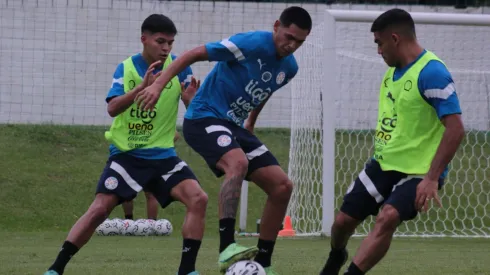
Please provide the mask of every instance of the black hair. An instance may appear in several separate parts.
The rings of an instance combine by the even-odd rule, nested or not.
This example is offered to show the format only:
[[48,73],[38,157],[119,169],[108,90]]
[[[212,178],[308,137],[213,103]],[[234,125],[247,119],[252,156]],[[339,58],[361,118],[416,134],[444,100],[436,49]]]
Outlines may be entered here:
[[300,7],[296,6],[292,6],[287,8],[281,13],[279,20],[283,26],[288,27],[293,24],[304,30],[306,30],[311,31],[312,27],[312,20],[310,14],[304,9]]
[[371,27],[371,32],[381,32],[389,28],[395,27],[398,31],[407,35],[414,38],[416,37],[415,27],[415,23],[410,14],[406,11],[402,9],[395,8],[387,11],[381,14],[373,23]]
[[173,21],[168,17],[162,14],[153,14],[149,16],[143,21],[141,28],[141,33],[148,32],[149,32],[153,34],[156,33],[163,33],[172,35],[176,35],[177,34],[177,30],[175,25]]

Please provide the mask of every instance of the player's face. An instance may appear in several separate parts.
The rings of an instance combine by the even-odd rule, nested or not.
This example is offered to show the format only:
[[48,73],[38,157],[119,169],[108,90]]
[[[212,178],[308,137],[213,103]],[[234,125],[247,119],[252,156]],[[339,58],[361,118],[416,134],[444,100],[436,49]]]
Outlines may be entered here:
[[295,52],[303,43],[306,39],[310,31],[299,28],[296,24],[292,24],[288,27],[283,26],[279,21],[276,21],[274,25],[274,40],[277,52],[282,57],[289,55]]
[[378,52],[383,58],[387,65],[391,67],[395,67],[399,63],[398,50],[400,39],[399,35],[388,30],[386,31],[378,32],[374,32],[374,41],[377,45]]
[[143,42],[145,52],[155,61],[159,60],[163,63],[171,52],[174,40],[175,35],[171,34],[159,33],[144,33],[141,38],[142,44]]

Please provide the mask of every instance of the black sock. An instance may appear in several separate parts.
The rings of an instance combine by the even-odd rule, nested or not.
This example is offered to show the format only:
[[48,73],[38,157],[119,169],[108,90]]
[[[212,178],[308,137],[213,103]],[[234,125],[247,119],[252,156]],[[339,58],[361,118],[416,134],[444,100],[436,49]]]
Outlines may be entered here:
[[60,275],[63,274],[65,267],[72,257],[74,255],[78,252],[79,248],[75,246],[75,245],[68,241],[65,241],[55,261],[51,267],[47,270],[53,270],[60,274]]
[[198,252],[201,244],[201,240],[185,239],[183,241],[183,247],[180,266],[179,268],[178,275],[186,275],[194,271],[195,271],[195,265],[197,257]]
[[126,216],[125,214],[125,219],[133,220],[133,214],[127,214]]
[[345,273],[343,274],[346,275],[364,275],[364,272],[361,271],[354,262],[352,262]]
[[230,244],[235,243],[234,235],[235,233],[235,219],[231,218],[225,218],[220,220],[219,221],[220,245],[219,251],[220,253],[227,248]]
[[346,249],[344,248],[337,248],[331,247],[331,252],[330,250],[329,256],[323,269],[321,274],[328,274],[332,273],[334,274],[338,274],[338,273],[343,265],[344,265],[348,258],[348,254]]
[[255,261],[262,265],[264,268],[267,267],[271,266],[271,259],[273,251],[275,245],[275,241],[265,240],[259,239],[258,244],[257,246],[259,250],[258,253],[255,258]]

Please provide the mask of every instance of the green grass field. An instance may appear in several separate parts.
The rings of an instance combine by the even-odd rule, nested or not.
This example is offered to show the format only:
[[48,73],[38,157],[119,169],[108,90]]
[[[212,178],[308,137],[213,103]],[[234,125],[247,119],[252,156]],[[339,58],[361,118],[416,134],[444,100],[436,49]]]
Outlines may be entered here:
[[[103,138],[104,127],[85,127],[17,125],[1,125],[0,150],[0,176],[0,274],[17,275],[42,274],[54,259],[70,227],[84,212],[93,199],[95,187],[107,157],[107,144]],[[177,202],[159,212],[159,216],[170,220],[174,226],[174,234],[169,237],[96,237],[75,256],[67,268],[65,274],[159,274],[174,274],[179,263],[181,243],[179,230],[183,220],[184,209]],[[420,238],[396,238],[388,255],[370,274],[388,274],[397,273],[406,275],[419,274],[443,275],[454,274],[490,274],[490,239]],[[177,144],[178,155],[189,164],[197,175],[210,198],[207,217],[207,230],[198,261],[198,267],[202,274],[216,274],[218,238],[217,219],[217,196],[220,182],[209,170],[202,159],[181,140]],[[274,262],[280,274],[317,274],[324,262],[329,249],[329,240],[317,238],[281,239],[276,246]],[[468,202],[473,210],[467,220],[477,220],[476,227],[482,228],[480,232],[489,233],[489,217],[471,218],[482,213],[490,213],[488,198],[490,192],[488,168],[477,168],[471,177],[471,182],[454,187],[471,190],[475,195],[469,197]],[[258,135],[286,168],[288,167],[289,142],[289,132],[285,130],[261,130]],[[356,144],[368,153],[370,142],[369,134],[364,134],[362,139],[355,137],[360,133],[338,133],[337,138],[346,146],[337,148],[339,153],[337,166],[359,169],[355,153],[351,152],[350,140],[366,140],[364,145]],[[266,197],[252,184],[249,191],[248,232],[255,232],[255,220],[259,217]],[[484,159],[490,155],[489,135],[475,135],[475,140],[466,141],[472,146],[465,146],[464,154],[476,154]],[[136,218],[144,217],[144,195],[136,198],[135,211]],[[463,157],[461,162],[455,164],[455,169],[469,170],[471,159],[467,160]],[[349,247],[352,256],[359,245],[361,239],[353,239]],[[244,238],[239,241],[251,245],[256,243],[256,238]],[[122,216],[122,209],[118,206],[111,217]],[[347,181],[349,177],[337,175],[339,182]],[[448,198],[446,204],[459,203]],[[456,210],[452,219],[459,216]]]

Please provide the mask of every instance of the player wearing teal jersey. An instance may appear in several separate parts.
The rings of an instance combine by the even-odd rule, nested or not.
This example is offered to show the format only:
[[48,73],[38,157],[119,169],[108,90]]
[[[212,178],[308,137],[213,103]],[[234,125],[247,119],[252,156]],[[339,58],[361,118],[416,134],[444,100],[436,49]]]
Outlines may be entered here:
[[402,222],[414,219],[419,211],[427,211],[429,202],[434,199],[440,205],[437,190],[442,188],[449,164],[460,144],[464,135],[464,131],[459,103],[454,82],[444,63],[433,53],[421,47],[416,38],[414,22],[409,13],[400,9],[392,9],[382,14],[373,22],[371,30],[374,34],[374,41],[378,46],[378,51],[389,67],[380,85],[378,120],[374,139],[375,145],[375,154],[346,192],[343,203],[331,229],[331,253],[320,275],[337,275],[347,259],[346,244],[358,225],[370,215],[378,215],[373,229],[362,243],[344,275],[363,275],[373,268],[387,253],[394,233]]
[[[141,41],[143,45],[143,52],[129,57],[118,66],[114,75],[113,84],[106,98],[108,104],[107,111],[114,120],[109,131],[104,134],[110,144],[110,155],[97,186],[95,199],[86,212],[71,229],[55,261],[44,275],[61,275],[72,256],[89,241],[95,230],[109,215],[116,206],[123,202],[132,200],[142,190],[152,194],[163,209],[175,200],[182,202],[187,208],[184,224],[182,228],[183,242],[182,255],[178,275],[196,275],[195,266],[197,256],[204,232],[204,222],[207,203],[207,196],[200,186],[195,176],[186,163],[177,157],[174,146],[179,99],[187,106],[195,93],[199,85],[195,78],[187,77],[191,72],[189,67],[184,70],[186,77],[175,77],[164,87],[165,93],[156,104],[155,109],[150,112],[139,110],[134,103],[134,98],[146,87],[152,84],[156,77],[177,58],[170,53],[177,31],[175,25],[168,17],[160,14],[154,14],[146,18],[141,27]],[[190,80],[186,88],[185,79]]]

